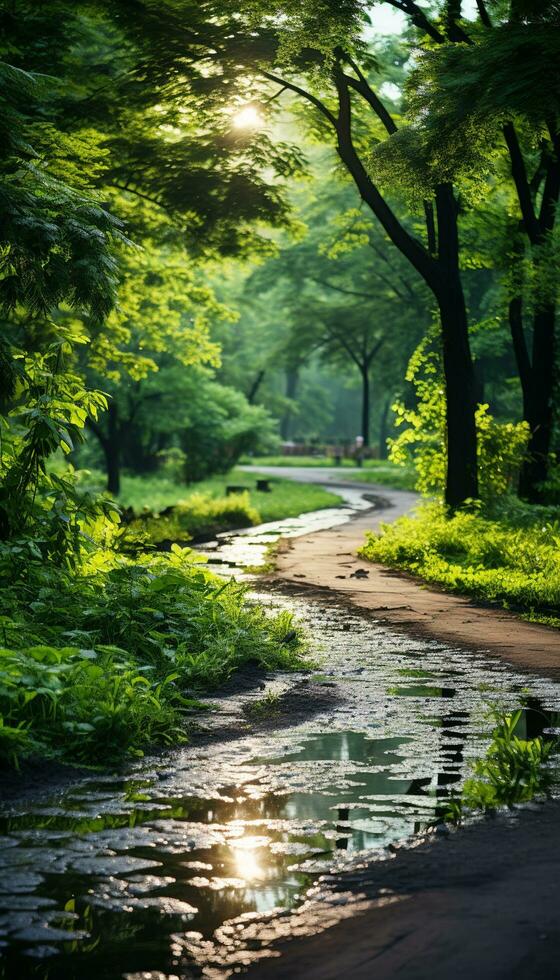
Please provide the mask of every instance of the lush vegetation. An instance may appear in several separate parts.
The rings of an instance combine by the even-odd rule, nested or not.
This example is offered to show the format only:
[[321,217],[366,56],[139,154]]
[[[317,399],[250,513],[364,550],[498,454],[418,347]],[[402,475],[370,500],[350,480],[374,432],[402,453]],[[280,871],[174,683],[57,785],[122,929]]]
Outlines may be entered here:
[[549,791],[554,780],[554,771],[551,765],[553,755],[558,752],[559,745],[557,739],[540,735],[530,738],[523,739],[516,733],[523,713],[521,709],[511,714],[502,715],[494,713],[495,726],[490,744],[484,758],[476,761],[473,766],[473,775],[466,780],[460,796],[451,800],[446,818],[459,823],[467,811],[494,811],[501,807],[526,802],[539,795],[544,795]]
[[556,508],[530,507],[512,499],[495,511],[490,508],[482,512],[476,507],[449,516],[443,503],[424,503],[415,515],[402,517],[392,524],[383,526],[379,534],[370,533],[361,553],[365,558],[403,569],[455,592],[466,594],[522,612],[527,618],[560,627],[560,522]]
[[[168,621],[199,608],[198,585],[204,580],[203,616],[220,622],[226,594],[198,570],[176,568],[177,555],[129,565],[118,554],[119,499],[156,512],[163,500],[177,511],[153,520],[153,540],[206,532],[217,526],[277,518],[331,503],[325,491],[273,485],[273,493],[223,500],[200,481],[228,475],[243,454],[272,454],[296,434],[307,444],[362,441],[366,457],[375,443],[380,462],[362,470],[365,480],[394,482],[394,467],[381,461],[391,447],[392,463],[404,464],[402,486],[414,469],[418,488],[448,504],[366,546],[421,573],[509,604],[554,618],[557,567],[548,542],[557,533],[555,519],[537,508],[558,500],[557,212],[560,193],[560,96],[555,84],[559,18],[555,0],[480,0],[468,17],[459,2],[386,1],[401,14],[401,33],[381,31],[361,0],[161,0],[90,0],[83,4],[13,0],[2,14],[0,44],[0,561],[6,606],[6,738],[53,752],[47,731],[78,723],[64,752],[75,757],[101,736],[106,721],[83,720],[77,691],[85,684],[92,718],[114,671],[125,677],[114,696],[145,712],[145,722],[122,726],[156,740],[176,726],[182,696],[220,671],[169,680],[163,669],[131,683],[148,666],[143,653],[88,627],[94,591],[109,623],[126,604],[114,582],[140,580],[141,613]],[[228,614],[222,622],[223,677],[246,649],[235,616],[253,615],[255,649],[273,628],[228,585]],[[41,663],[61,697],[25,685]],[[107,496],[75,473],[101,467],[105,470]],[[401,534],[421,538],[418,554],[391,547]],[[66,605],[83,640],[67,643]],[[152,497],[134,496],[129,481],[137,478]],[[201,630],[188,653],[197,657],[205,651]],[[510,502],[518,495],[536,507],[532,515]],[[433,543],[453,538],[449,561]],[[507,546],[512,533],[518,542],[518,564]],[[183,585],[166,593],[172,576],[182,576]],[[15,594],[28,587],[26,610]]]
[[170,555],[129,560],[101,550],[82,565],[78,574],[70,569],[44,568],[31,548],[13,546],[12,555],[2,554],[2,648],[0,654],[0,761],[17,764],[29,754],[94,765],[116,764],[124,753],[140,753],[148,747],[185,741],[197,695],[216,687],[242,665],[252,661],[267,669],[287,669],[301,664],[301,641],[288,613],[271,618],[245,599],[243,588],[231,581],[225,582],[208,573],[193,553],[175,546]]
[[[145,477],[126,475],[121,480],[120,504],[128,509],[126,530],[120,538],[121,547],[136,547],[143,545],[159,545],[207,538],[221,532],[294,517],[306,512],[336,506],[342,501],[340,497],[324,488],[274,477],[267,478],[269,491],[256,491],[256,479],[263,474],[250,474],[240,470],[234,470],[222,476],[215,476],[188,486],[163,476]],[[91,483],[93,474],[84,474],[83,479]],[[235,492],[225,493],[228,486],[237,488]]]
[[[242,492],[247,494],[253,519],[250,523],[260,523],[293,517],[306,512],[340,504],[341,498],[326,488],[305,483],[299,483],[286,479],[235,469],[223,476],[215,476],[186,487],[182,484],[159,477],[148,477],[124,476],[119,501],[124,507],[132,507],[137,514],[147,506],[156,512],[181,502],[191,505],[201,497],[214,501],[218,500],[228,502],[225,493],[227,485],[244,488]],[[256,482],[259,476],[267,480],[270,488],[268,492],[256,491]]]

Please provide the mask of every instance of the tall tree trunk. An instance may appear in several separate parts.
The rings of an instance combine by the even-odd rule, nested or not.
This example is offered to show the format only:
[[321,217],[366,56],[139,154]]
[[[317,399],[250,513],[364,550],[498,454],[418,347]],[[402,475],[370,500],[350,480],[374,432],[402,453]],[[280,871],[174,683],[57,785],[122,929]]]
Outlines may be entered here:
[[388,432],[387,420],[392,398],[388,397],[384,402],[380,417],[379,428],[379,458],[385,461],[388,457],[388,450],[387,446]]
[[265,369],[261,369],[257,374],[247,394],[247,399],[250,404],[254,404],[255,399],[266,373]]
[[370,392],[369,369],[367,365],[362,365],[360,369],[362,380],[361,426],[361,432],[364,447],[369,447],[370,443]]
[[[296,400],[299,380],[299,372],[297,368],[288,368],[286,371],[286,387],[285,392],[286,398],[292,401]],[[283,440],[286,441],[290,439],[292,428],[292,412],[288,407],[282,417],[280,425],[280,433]]]
[[441,321],[446,402],[447,436],[447,473],[445,497],[446,503],[453,509],[469,498],[478,498],[477,464],[477,440],[475,418],[475,378],[468,340],[468,326],[463,293],[461,288],[453,288],[453,284],[448,284],[438,298]]
[[438,225],[439,263],[442,275],[434,291],[437,299],[440,312],[442,337],[446,403],[447,437],[447,473],[445,493],[446,502],[452,509],[462,504],[467,498],[478,498],[476,411],[476,382],[470,348],[466,307],[459,266],[459,247],[457,221],[457,205],[451,184],[441,184],[436,190],[436,201]]
[[519,486],[520,495],[533,503],[543,502],[543,494],[541,485],[547,478],[553,419],[553,402],[555,359],[555,309],[553,305],[535,312],[533,323],[533,345],[531,371],[523,388],[524,416],[529,424],[531,432],[528,447],[528,457],[521,470]]
[[[361,197],[378,219],[390,239],[425,281],[437,300],[441,315],[447,412],[447,428],[448,458],[445,498],[449,506],[457,507],[467,499],[478,497],[474,374],[469,341],[466,308],[459,267],[458,212],[452,185],[448,183],[438,185],[435,192],[438,258],[434,258],[407,230],[393,212],[370,177],[357,153],[352,140],[351,107],[347,76],[339,69],[334,75],[340,109],[334,123],[337,134],[337,152],[353,178]],[[385,126],[391,134],[397,128],[391,123]],[[370,106],[376,98],[374,93],[369,93]]]

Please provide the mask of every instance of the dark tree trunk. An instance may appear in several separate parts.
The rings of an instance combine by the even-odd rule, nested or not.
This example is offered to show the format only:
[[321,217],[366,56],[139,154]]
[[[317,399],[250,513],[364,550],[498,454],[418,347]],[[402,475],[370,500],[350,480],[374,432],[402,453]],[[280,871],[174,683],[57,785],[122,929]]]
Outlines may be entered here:
[[452,508],[459,506],[468,498],[478,498],[477,456],[477,440],[475,416],[476,404],[476,386],[474,369],[470,348],[466,307],[459,267],[459,247],[457,221],[457,206],[451,185],[443,184],[436,189],[436,201],[438,225],[439,263],[442,275],[434,290],[440,310],[446,402],[447,436],[447,473],[445,493],[446,503]]
[[380,417],[379,428],[379,458],[385,461],[388,457],[387,441],[388,437],[388,427],[387,425],[389,409],[391,404],[391,396],[385,400]]
[[[509,306],[510,325],[523,393],[524,417],[529,424],[531,433],[528,448],[528,458],[521,468],[519,494],[533,503],[541,502],[543,497],[541,484],[547,479],[552,428],[554,376],[556,351],[555,338],[555,303],[540,307],[534,315],[532,357],[528,353],[523,327],[522,288],[519,295],[513,298]],[[526,235],[531,247],[533,268],[537,283],[542,272],[539,251],[554,231],[560,190],[560,134],[549,125],[551,145],[542,156],[538,171],[529,182],[522,150],[513,123],[504,125],[504,134],[510,155],[512,176],[516,187],[522,216],[520,229]],[[535,199],[542,183],[540,207],[537,212]],[[524,253],[519,244],[515,250],[519,257]]]
[[264,379],[265,375],[265,369],[261,369],[257,374],[251,386],[247,395],[247,399],[250,404],[254,404],[255,399],[261,385]]
[[439,184],[435,193],[436,205],[438,258],[434,258],[402,225],[369,176],[356,151],[352,140],[351,105],[347,77],[340,70],[335,75],[339,104],[338,116],[335,121],[338,154],[352,176],[362,198],[376,216],[390,239],[418,272],[432,291],[438,303],[441,315],[447,412],[448,465],[445,498],[449,506],[458,507],[467,499],[478,497],[474,374],[469,341],[466,308],[459,267],[459,248],[457,218],[457,205],[451,183]]
[[445,499],[447,504],[453,508],[463,503],[465,499],[478,497],[477,463],[477,440],[475,418],[475,378],[468,340],[468,325],[462,288],[454,289],[449,284],[438,299],[441,319],[446,400],[447,436],[447,473]]
[[547,478],[548,472],[553,420],[553,401],[555,358],[555,307],[549,307],[536,312],[533,322],[533,352],[531,368],[526,382],[523,386],[524,416],[529,424],[531,433],[528,446],[528,457],[521,470],[519,486],[520,495],[533,503],[543,502],[543,494],[541,485]]
[[369,371],[368,366],[364,365],[360,368],[362,379],[362,393],[361,416],[361,432],[364,447],[369,447],[370,443],[370,390]]
[[[286,388],[285,390],[286,398],[292,401],[296,400],[299,380],[299,372],[297,368],[286,369]],[[285,441],[290,439],[292,427],[292,413],[288,407],[281,420],[280,429],[281,438]]]

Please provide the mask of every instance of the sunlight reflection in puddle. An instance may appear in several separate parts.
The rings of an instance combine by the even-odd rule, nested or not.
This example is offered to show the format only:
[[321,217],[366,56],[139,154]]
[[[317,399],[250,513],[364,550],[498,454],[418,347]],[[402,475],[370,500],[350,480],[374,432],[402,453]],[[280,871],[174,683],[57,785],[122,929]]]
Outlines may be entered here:
[[[484,750],[492,724],[487,715],[488,701],[510,709],[530,693],[535,714],[526,716],[530,731],[540,708],[559,709],[560,689],[550,681],[515,672],[500,661],[399,635],[339,608],[263,594],[258,599],[277,608],[290,604],[306,621],[320,665],[309,688],[309,700],[327,684],[335,696],[295,726],[271,730],[259,725],[236,739],[184,747],[161,758],[134,762],[126,775],[94,775],[52,799],[4,815],[0,824],[0,926],[8,976],[90,980],[159,971],[165,975],[197,976],[204,962],[214,962],[216,937],[226,944],[230,922],[297,906],[321,873],[379,853],[391,842],[407,838],[432,823],[451,792],[467,775],[470,761]],[[263,693],[249,689],[217,703],[243,719],[243,706]],[[285,685],[307,680],[298,675],[270,682]]]

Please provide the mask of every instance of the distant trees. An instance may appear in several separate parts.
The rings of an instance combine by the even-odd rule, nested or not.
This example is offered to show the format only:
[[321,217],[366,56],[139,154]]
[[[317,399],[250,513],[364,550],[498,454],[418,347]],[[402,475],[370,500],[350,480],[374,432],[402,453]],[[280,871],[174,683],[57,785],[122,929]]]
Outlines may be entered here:
[[408,360],[426,330],[429,321],[425,312],[425,299],[417,282],[411,281],[406,263],[398,261],[386,239],[368,214],[358,209],[355,191],[342,174],[325,193],[315,196],[332,170],[332,156],[328,155],[315,163],[313,183],[309,185],[308,197],[299,202],[298,216],[307,226],[307,234],[300,240],[285,246],[278,257],[253,274],[250,284],[258,293],[265,289],[268,303],[274,307],[281,305],[285,323],[283,338],[279,336],[278,355],[288,365],[302,364],[314,357],[347,375],[358,373],[361,387],[361,413],[355,427],[368,447],[371,441],[372,398],[376,402],[381,424],[396,393],[401,390]]

